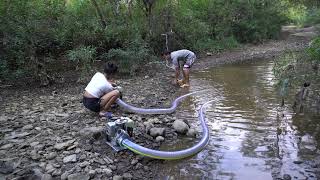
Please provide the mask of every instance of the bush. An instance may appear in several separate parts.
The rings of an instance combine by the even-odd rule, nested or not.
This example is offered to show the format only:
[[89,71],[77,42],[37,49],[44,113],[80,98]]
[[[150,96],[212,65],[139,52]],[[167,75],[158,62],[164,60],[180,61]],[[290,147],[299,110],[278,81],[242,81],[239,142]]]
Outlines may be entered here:
[[92,68],[93,63],[95,58],[96,53],[96,49],[95,47],[87,46],[81,46],[73,50],[68,51],[67,55],[68,59],[69,60],[76,63],[76,69],[81,71],[83,75],[89,73]]
[[320,37],[319,37],[315,39],[311,42],[309,49],[308,47],[307,52],[309,56],[310,56],[311,60],[317,62],[315,63],[320,64]]
[[120,48],[114,49],[110,49],[109,52],[102,55],[101,58],[107,60],[116,62],[119,66],[119,72],[125,74],[134,74],[138,71],[140,66],[144,63],[148,62],[149,60],[153,58],[151,54],[150,56],[150,51],[147,47],[145,43],[137,40],[133,42],[128,44],[125,48],[121,49]]

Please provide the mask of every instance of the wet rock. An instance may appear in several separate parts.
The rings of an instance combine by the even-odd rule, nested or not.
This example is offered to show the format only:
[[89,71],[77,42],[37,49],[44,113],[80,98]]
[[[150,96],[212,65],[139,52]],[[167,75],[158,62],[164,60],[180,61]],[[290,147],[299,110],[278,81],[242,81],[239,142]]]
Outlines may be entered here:
[[187,176],[188,175],[188,171],[185,169],[180,169],[180,176]]
[[134,159],[131,161],[131,165],[134,165],[138,163],[138,160],[136,159]]
[[174,125],[172,125],[176,132],[177,131],[179,133],[184,134],[189,130],[189,126],[184,122],[180,120],[175,120],[173,124]]
[[291,180],[292,179],[290,175],[288,174],[284,174],[283,176],[283,180]]
[[64,149],[72,145],[74,141],[75,143],[75,140],[74,140],[70,140],[62,143],[59,143],[54,146],[55,149],[60,150]]
[[128,179],[129,180],[133,178],[133,176],[129,173],[124,173],[123,176],[124,179]]
[[150,131],[150,135],[153,137],[159,136],[163,136],[165,131],[165,128],[151,128]]
[[72,154],[72,155],[67,156],[63,158],[63,161],[64,163],[75,162],[77,161],[77,155],[76,154]]
[[296,160],[298,161],[293,161],[294,164],[302,164],[304,162],[302,161]]
[[157,136],[156,138],[156,142],[161,142],[165,140],[165,138],[161,136]]
[[190,137],[196,137],[197,133],[197,131],[195,130],[196,129],[190,128],[187,133],[187,136]]
[[116,176],[113,176],[112,180],[123,180],[123,177],[118,175],[114,175]]
[[70,180],[89,180],[90,178],[90,176],[88,175],[77,173],[75,174],[73,174],[69,175],[67,179]]

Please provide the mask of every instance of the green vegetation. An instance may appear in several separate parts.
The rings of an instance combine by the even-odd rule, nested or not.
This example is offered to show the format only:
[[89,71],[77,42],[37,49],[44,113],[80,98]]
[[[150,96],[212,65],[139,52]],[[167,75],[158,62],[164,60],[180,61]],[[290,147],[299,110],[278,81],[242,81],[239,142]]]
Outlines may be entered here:
[[[130,0],[124,1],[114,0],[110,1],[102,0],[30,0],[26,1],[16,0],[1,0],[0,8],[0,79],[9,79],[20,77],[50,78],[55,72],[64,70],[68,67],[76,71],[89,72],[96,60],[117,62],[120,66],[121,73],[136,73],[139,69],[139,65],[147,63],[159,55],[165,48],[165,40],[164,33],[168,33],[169,47],[172,50],[187,48],[199,53],[208,51],[215,52],[236,47],[243,43],[258,43],[271,38],[277,38],[282,24],[289,20],[285,10],[294,6],[289,0],[254,0],[250,1],[236,0],[191,0],[185,1],[155,0]],[[293,13],[292,18],[297,20],[301,16],[300,10],[297,16]],[[317,19],[319,11],[315,9],[313,19]]]

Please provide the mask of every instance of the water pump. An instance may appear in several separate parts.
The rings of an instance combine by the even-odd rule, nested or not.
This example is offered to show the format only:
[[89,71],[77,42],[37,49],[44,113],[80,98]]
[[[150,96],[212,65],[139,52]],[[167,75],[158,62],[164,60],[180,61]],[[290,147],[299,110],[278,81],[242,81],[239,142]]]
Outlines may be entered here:
[[[134,123],[134,121],[127,117],[120,117],[113,121],[107,123],[105,133],[106,131],[106,139],[107,139],[106,143],[113,148],[117,152],[122,150],[127,149],[127,148],[120,145],[122,140],[125,139],[130,139],[130,136],[131,138],[133,134],[133,130],[135,126]],[[112,117],[111,121],[113,119]]]

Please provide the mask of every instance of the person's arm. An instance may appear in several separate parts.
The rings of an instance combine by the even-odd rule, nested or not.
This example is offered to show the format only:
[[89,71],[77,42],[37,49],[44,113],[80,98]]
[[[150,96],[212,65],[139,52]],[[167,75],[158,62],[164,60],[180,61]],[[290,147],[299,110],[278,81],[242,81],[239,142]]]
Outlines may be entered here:
[[175,67],[175,81],[176,83],[179,79],[180,72],[180,68],[179,67]]
[[173,57],[172,62],[172,63],[175,67],[175,75],[174,84],[176,84],[179,78],[180,72],[179,63],[178,62],[178,58],[177,57]]

